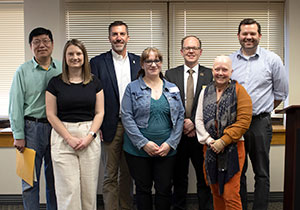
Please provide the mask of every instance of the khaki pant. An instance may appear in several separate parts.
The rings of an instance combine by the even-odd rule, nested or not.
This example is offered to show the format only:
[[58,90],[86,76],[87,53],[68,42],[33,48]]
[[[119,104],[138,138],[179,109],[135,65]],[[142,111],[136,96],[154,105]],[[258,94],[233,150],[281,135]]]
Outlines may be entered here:
[[104,173],[103,190],[103,197],[105,210],[128,210],[133,208],[133,184],[125,158],[123,148],[123,138],[124,130],[123,125],[119,122],[115,136],[112,142],[102,142],[101,155],[101,162],[105,169]]
[[[96,210],[97,206],[96,202],[97,194],[98,174],[100,161],[100,142],[99,133],[97,136],[84,150],[76,151],[71,147],[67,143],[54,129],[52,129],[51,138],[51,151],[53,166],[57,199],[58,210]],[[63,122],[65,126],[72,135],[78,137],[83,137],[87,135],[90,129],[92,121],[87,122],[69,123]]]

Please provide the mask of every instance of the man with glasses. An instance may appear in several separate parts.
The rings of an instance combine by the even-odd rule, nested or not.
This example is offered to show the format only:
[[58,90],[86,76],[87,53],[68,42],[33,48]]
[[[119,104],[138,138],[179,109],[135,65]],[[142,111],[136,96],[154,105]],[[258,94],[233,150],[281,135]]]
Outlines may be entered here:
[[23,204],[25,210],[39,210],[39,182],[42,163],[44,159],[44,163],[46,186],[46,191],[47,209],[52,210],[57,209],[52,165],[50,153],[50,137],[51,127],[46,118],[45,101],[45,91],[49,81],[52,77],[61,73],[61,63],[51,57],[53,46],[53,39],[51,31],[47,29],[38,27],[32,30],[29,36],[29,41],[30,47],[34,56],[31,60],[24,63],[18,68],[14,76],[10,92],[9,113],[9,117],[14,139],[14,145],[20,152],[24,151],[25,147],[35,150],[36,154],[35,159],[35,170],[36,178],[32,187],[22,179],[22,186]]
[[102,134],[101,155],[101,162],[103,163],[104,169],[103,194],[104,206],[106,210],[128,209],[132,209],[133,205],[133,199],[132,195],[133,185],[126,161],[124,156],[123,145],[123,140],[124,128],[121,122],[120,113],[120,106],[127,84],[136,79],[140,66],[140,57],[127,51],[127,43],[129,40],[128,28],[127,24],[121,21],[116,21],[111,23],[108,29],[109,35],[109,39],[112,49],[91,59],[90,63],[93,74],[99,78],[103,87],[105,100],[105,114],[101,129]]
[[199,58],[202,54],[201,43],[200,39],[195,36],[191,35],[183,38],[181,42],[181,54],[184,59],[184,64],[173,69],[167,70],[165,76],[167,80],[177,85],[180,91],[182,101],[185,106],[185,117],[182,137],[177,149],[176,164],[174,174],[173,204],[174,210],[179,210],[186,209],[186,197],[188,189],[188,182],[189,162],[191,158],[196,174],[197,182],[197,193],[199,205],[199,210],[209,210],[213,209],[212,202],[212,197],[209,186],[206,185],[203,172],[203,146],[198,142],[195,129],[195,114],[199,95],[202,89],[212,81],[212,70],[198,64]]

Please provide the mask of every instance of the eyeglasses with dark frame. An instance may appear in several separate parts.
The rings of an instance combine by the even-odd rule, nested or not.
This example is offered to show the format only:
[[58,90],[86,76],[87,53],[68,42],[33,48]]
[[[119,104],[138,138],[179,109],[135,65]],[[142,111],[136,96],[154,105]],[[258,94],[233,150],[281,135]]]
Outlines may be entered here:
[[151,66],[154,62],[155,64],[156,65],[160,64],[161,61],[158,59],[154,60],[145,60],[144,63],[149,66]]

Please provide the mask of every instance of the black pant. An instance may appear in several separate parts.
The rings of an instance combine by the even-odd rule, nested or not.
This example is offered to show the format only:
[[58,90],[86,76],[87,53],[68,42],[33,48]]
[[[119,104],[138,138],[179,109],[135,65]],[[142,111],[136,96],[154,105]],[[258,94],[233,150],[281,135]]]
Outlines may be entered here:
[[270,145],[272,137],[272,129],[271,118],[269,114],[265,115],[261,115],[252,118],[252,121],[249,130],[244,134],[245,142],[245,146],[246,158],[241,177],[240,194],[243,207],[243,210],[247,210],[247,185],[245,173],[246,173],[248,164],[247,155],[248,153],[252,164],[253,171],[255,175],[254,198],[253,206],[253,210],[267,210],[268,208],[269,189],[270,185],[269,168],[269,157]]
[[125,153],[125,156],[128,164],[129,170],[135,182],[136,192],[137,210],[153,210],[152,197],[152,186],[154,181],[155,195],[155,199],[154,204],[156,210],[170,210],[171,204],[172,174],[175,162],[175,156],[165,157],[143,157],[135,156]]
[[186,199],[188,188],[188,182],[189,162],[190,158],[193,165],[196,173],[197,183],[197,194],[199,206],[199,210],[209,210],[213,209],[213,205],[211,192],[210,187],[206,185],[203,172],[203,163],[204,159],[203,154],[203,146],[198,141],[196,137],[190,138],[183,134],[180,142],[177,148],[176,163],[174,173],[174,181],[173,204],[174,210],[186,210]]

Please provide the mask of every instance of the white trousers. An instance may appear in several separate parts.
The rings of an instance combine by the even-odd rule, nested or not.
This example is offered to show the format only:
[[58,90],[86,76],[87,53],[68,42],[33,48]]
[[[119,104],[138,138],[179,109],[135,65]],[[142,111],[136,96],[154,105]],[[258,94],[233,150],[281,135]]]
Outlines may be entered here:
[[[84,150],[76,151],[52,128],[51,139],[51,151],[55,184],[55,189],[57,200],[58,210],[97,210],[97,193],[98,175],[100,160],[100,143],[99,132],[96,138]],[[72,136],[83,137],[87,135],[91,127],[92,121],[85,122],[71,123],[63,122],[63,123]]]

